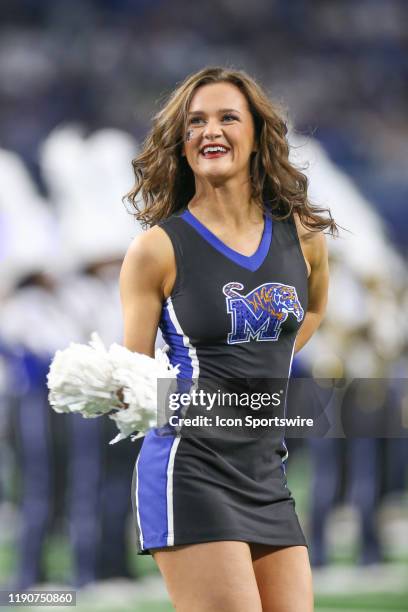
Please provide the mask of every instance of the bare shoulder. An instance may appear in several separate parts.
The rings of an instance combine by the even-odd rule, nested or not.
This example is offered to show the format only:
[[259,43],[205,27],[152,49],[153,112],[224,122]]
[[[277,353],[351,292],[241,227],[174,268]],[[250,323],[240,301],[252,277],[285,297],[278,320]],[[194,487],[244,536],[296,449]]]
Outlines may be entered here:
[[136,282],[141,288],[145,285],[158,285],[164,289],[169,279],[172,275],[172,271],[174,267],[174,253],[171,241],[166,232],[157,225],[137,235],[133,240],[128,249],[123,262],[121,272],[121,285]]
[[293,212],[293,216],[295,221],[298,234],[304,256],[311,266],[317,265],[327,259],[327,244],[326,237],[323,231],[312,231],[303,225],[297,212]]
[[134,263],[138,265],[148,265],[152,263],[157,263],[166,260],[167,256],[172,252],[172,247],[170,239],[164,230],[157,226],[155,226],[137,235],[133,240],[129,247],[125,258],[129,259]]

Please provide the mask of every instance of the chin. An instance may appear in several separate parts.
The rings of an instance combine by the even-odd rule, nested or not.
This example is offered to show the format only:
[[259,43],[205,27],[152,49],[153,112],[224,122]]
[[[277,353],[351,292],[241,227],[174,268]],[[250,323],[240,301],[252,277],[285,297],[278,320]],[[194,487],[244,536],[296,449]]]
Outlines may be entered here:
[[204,177],[204,178],[215,177],[222,177],[229,178],[235,174],[235,172],[230,168],[221,167],[215,168],[209,168],[203,171],[202,168],[200,174],[200,175]]
[[223,172],[214,172],[210,173],[207,173],[201,176],[207,180],[210,181],[215,184],[216,183],[220,183],[220,184],[224,183],[229,179],[231,178],[231,175],[227,173]]

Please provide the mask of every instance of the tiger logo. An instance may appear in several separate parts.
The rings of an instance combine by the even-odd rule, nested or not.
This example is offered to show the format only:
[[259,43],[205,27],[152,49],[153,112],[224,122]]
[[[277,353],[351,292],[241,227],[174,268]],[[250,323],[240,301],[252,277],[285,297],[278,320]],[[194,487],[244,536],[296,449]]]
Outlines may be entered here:
[[232,329],[228,336],[228,344],[248,342],[252,339],[259,341],[275,341],[279,338],[282,323],[287,319],[289,315],[293,314],[298,322],[302,321],[304,317],[304,311],[299,301],[295,287],[278,283],[266,283],[259,286],[245,295],[241,293],[245,286],[238,282],[230,282],[223,286],[223,293],[226,297],[227,311],[232,316]]

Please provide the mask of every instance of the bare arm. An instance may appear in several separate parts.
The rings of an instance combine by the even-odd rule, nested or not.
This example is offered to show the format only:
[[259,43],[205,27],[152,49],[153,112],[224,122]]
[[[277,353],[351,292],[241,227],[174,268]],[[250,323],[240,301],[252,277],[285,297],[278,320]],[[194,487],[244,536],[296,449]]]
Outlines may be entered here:
[[128,250],[123,263],[120,275],[120,289],[124,327],[124,336],[123,343],[125,347],[132,351],[154,356],[154,347],[163,301],[170,294],[175,275],[175,267],[174,254],[171,242],[166,233],[161,228],[153,227],[135,238]]
[[304,245],[303,245],[305,257],[309,263],[311,268],[308,280],[308,308],[303,322],[298,333],[295,345],[295,353],[299,351],[313,335],[320,325],[326,309],[329,283],[329,271],[327,245],[325,236],[322,231],[314,233],[309,233]]

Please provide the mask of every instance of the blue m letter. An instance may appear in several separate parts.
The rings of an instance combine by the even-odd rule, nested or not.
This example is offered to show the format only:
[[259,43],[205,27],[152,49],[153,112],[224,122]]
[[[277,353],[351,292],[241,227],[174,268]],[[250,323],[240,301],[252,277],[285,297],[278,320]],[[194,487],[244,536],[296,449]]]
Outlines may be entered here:
[[261,310],[258,317],[254,314],[249,304],[242,298],[231,298],[227,300],[228,304],[228,311],[232,316],[232,330],[228,335],[228,344],[247,342],[252,338],[258,340],[275,340],[279,337],[280,329],[279,320],[273,317],[264,310]]

